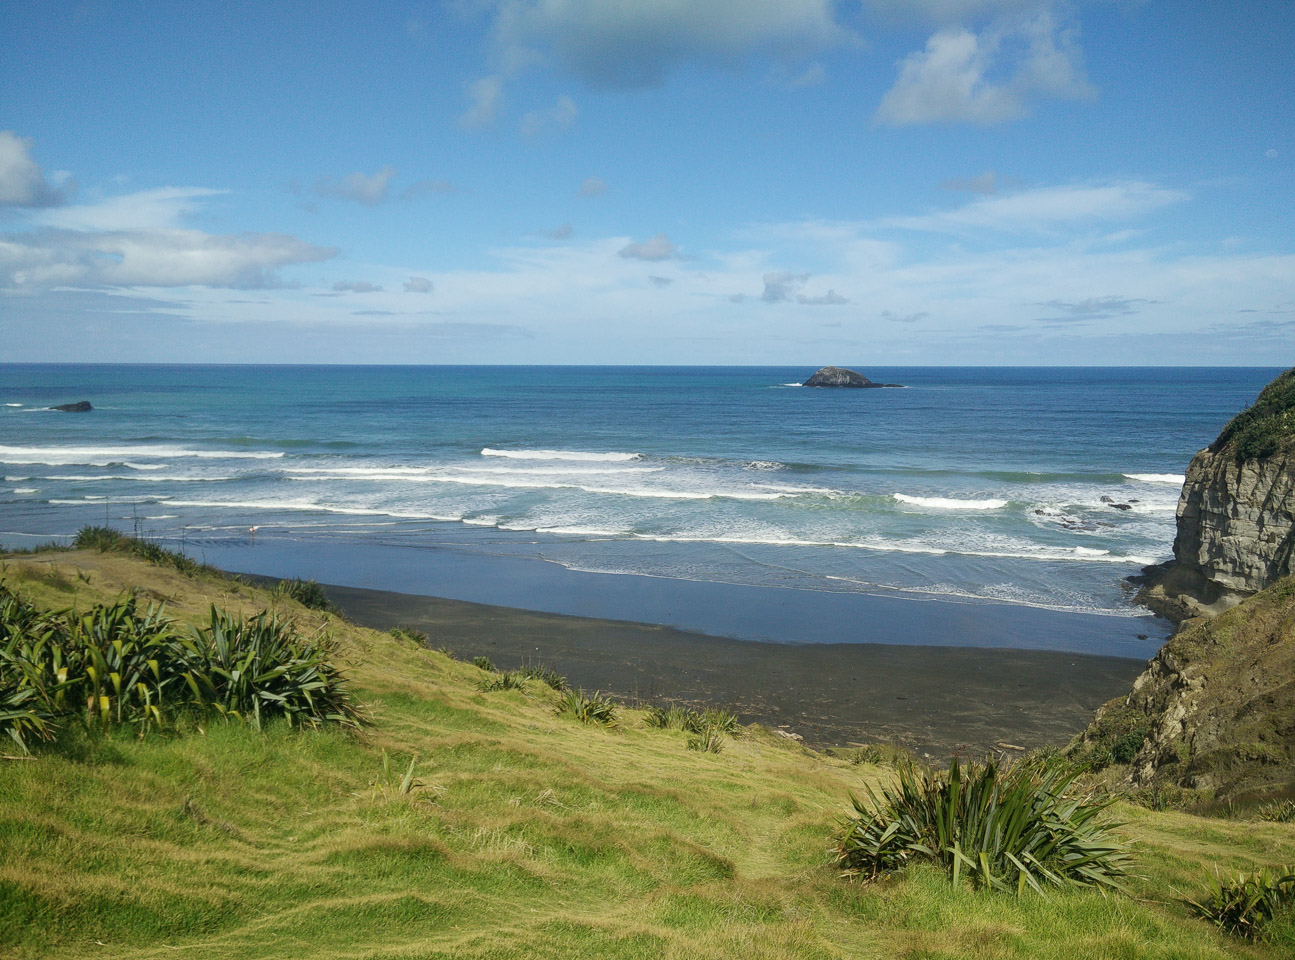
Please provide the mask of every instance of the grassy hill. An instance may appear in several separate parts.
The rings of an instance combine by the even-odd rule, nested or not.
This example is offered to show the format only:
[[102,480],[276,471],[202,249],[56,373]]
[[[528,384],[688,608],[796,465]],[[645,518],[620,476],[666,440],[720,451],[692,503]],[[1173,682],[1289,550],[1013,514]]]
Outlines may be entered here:
[[197,622],[213,603],[250,614],[268,607],[295,618],[301,631],[332,635],[351,686],[373,721],[357,733],[211,720],[138,738],[127,729],[97,736],[74,733],[25,759],[0,759],[0,957],[229,958],[631,957],[1192,958],[1289,956],[1295,933],[1289,921],[1272,928],[1274,942],[1253,944],[1228,937],[1192,915],[1182,898],[1199,895],[1215,872],[1295,862],[1295,824],[1242,822],[1118,805],[1119,834],[1135,841],[1139,867],[1128,897],[1078,889],[1019,896],[952,886],[940,872],[924,867],[869,885],[843,881],[829,865],[827,846],[854,794],[891,776],[889,768],[816,754],[756,727],[744,730],[717,754],[688,750],[686,732],[651,728],[643,711],[624,708],[617,728],[588,727],[554,711],[558,695],[538,680],[519,690],[483,691],[484,671],[406,638],[358,628],[280,596],[201,570],[185,572],[120,554],[79,551],[9,557],[0,579],[39,607],[85,607],[129,591],[166,604],[170,616]]

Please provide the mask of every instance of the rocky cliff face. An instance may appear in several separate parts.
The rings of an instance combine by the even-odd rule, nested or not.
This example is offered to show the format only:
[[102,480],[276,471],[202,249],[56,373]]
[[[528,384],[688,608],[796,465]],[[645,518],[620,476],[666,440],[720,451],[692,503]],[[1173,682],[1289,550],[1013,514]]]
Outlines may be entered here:
[[1189,465],[1179,502],[1173,561],[1145,570],[1139,600],[1183,623],[1138,678],[1130,695],[1104,705],[1070,755],[1096,770],[1108,764],[1125,764],[1123,782],[1134,787],[1191,789],[1226,797],[1249,792],[1266,793],[1295,786],[1295,576],[1295,368],[1279,376],[1262,391],[1255,404],[1234,418],[1210,447],[1197,453]]
[[1163,566],[1146,570],[1138,600],[1175,620],[1219,613],[1292,572],[1295,549],[1295,373],[1294,369],[1283,374],[1266,387],[1255,404],[1232,421],[1210,447],[1197,453],[1190,463],[1178,507],[1174,559]]
[[1216,618],[1197,621],[1177,633],[1161,650],[1135,682],[1132,694],[1103,706],[1083,739],[1086,748],[1124,743],[1127,753],[1110,759],[1129,763],[1123,780],[1132,787],[1177,787],[1210,792],[1218,798],[1287,788],[1295,775],[1295,579],[1286,578]]

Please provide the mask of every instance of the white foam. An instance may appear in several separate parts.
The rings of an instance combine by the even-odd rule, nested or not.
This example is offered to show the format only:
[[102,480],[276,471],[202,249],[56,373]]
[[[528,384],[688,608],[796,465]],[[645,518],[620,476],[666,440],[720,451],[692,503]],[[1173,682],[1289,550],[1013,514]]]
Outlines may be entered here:
[[303,500],[269,500],[223,501],[181,500],[169,498],[161,502],[168,506],[178,506],[229,509],[308,511],[360,516],[384,516],[405,519],[445,521],[460,521],[460,516],[444,516],[426,513],[415,513],[384,509],[338,506]]
[[7,475],[3,478],[5,482],[13,483],[25,481],[31,478],[27,476],[13,476]]
[[[444,475],[445,467],[358,467],[338,466],[334,467],[286,467],[283,472],[292,476],[311,476],[323,479],[389,480],[431,480]],[[472,464],[456,465],[455,470],[472,475],[502,475],[512,477],[547,476],[595,476],[644,474],[662,472],[665,467],[583,467],[487,466]]]
[[1145,483],[1172,484],[1180,486],[1185,483],[1185,475],[1179,474],[1133,474],[1127,473],[1122,475],[1131,480]]
[[38,492],[38,488],[15,488],[12,493],[19,494],[32,494]]
[[121,475],[51,475],[44,478],[49,480],[74,482],[117,481],[144,482],[220,482],[236,480],[234,476],[153,475],[145,476]]
[[535,532],[543,534],[552,534],[597,537],[623,537],[630,531],[623,529],[607,529],[592,527],[574,526],[561,526],[539,527],[535,528]]
[[[476,473],[397,474],[389,478],[412,483],[444,484],[511,489],[558,490],[573,490],[592,494],[641,498],[684,500],[729,499],[760,501],[776,500],[799,493],[821,493],[826,492],[815,488],[752,487],[740,489],[715,488],[695,490],[641,486],[611,487],[544,479],[531,476],[526,470],[499,476],[480,475]],[[301,479],[296,469],[285,471],[291,479]],[[370,474],[366,479],[382,479]]]
[[22,403],[5,403],[4,405],[7,407],[12,407],[16,408],[24,406]]
[[983,510],[998,509],[1006,506],[1008,501],[1004,499],[963,500],[951,498],[929,497],[919,497],[896,493],[892,497],[898,502],[910,505],[934,509],[951,510]]
[[153,521],[174,519],[178,519],[180,515],[155,515],[153,516],[146,516],[142,519]]
[[538,449],[504,450],[486,447],[481,450],[480,456],[528,460],[554,460],[622,462],[640,458],[638,453],[608,452],[603,453],[575,451]]
[[104,466],[131,458],[178,458],[189,457],[205,459],[276,459],[285,456],[282,452],[262,451],[199,450],[184,447],[136,445],[96,447],[75,446],[59,447],[25,447],[0,445],[0,462],[15,463],[36,463],[50,465],[78,464]]
[[805,385],[800,382],[793,382],[791,383],[784,383],[779,386],[786,387],[801,387]]

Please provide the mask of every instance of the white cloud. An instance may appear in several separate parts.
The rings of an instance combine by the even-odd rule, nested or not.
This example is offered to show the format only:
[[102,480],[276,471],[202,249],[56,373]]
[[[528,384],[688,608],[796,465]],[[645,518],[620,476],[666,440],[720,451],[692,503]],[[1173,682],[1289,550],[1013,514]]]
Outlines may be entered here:
[[94,231],[105,230],[144,230],[163,229],[181,225],[186,217],[195,213],[204,199],[222,194],[227,191],[194,187],[163,187],[40,212],[30,219],[44,226],[72,230]]
[[27,291],[62,285],[125,287],[134,286],[174,287],[195,285],[215,287],[258,288],[280,286],[275,270],[293,264],[323,261],[336,255],[336,249],[315,246],[285,234],[214,235],[195,230],[168,229],[160,230],[122,230],[99,232],[48,230],[8,235],[0,241],[0,285]]
[[67,189],[74,185],[69,181],[61,190],[48,183],[41,169],[30,157],[31,140],[20,137],[13,131],[0,131],[0,206],[39,207],[57,206],[65,202]]
[[770,303],[786,302],[791,299],[809,279],[810,273],[797,273],[786,271],[776,271],[765,273],[762,278],[764,288],[760,298],[765,302]]
[[798,295],[796,299],[798,304],[807,305],[841,305],[849,303],[849,299],[839,294],[833,289],[829,289],[826,294],[816,296]]
[[583,180],[579,189],[579,195],[583,197],[589,197],[601,195],[607,191],[608,185],[602,178],[594,176],[590,176]]
[[876,226],[924,231],[958,233],[987,229],[1009,232],[1032,232],[1047,231],[1066,224],[1081,224],[1085,222],[1126,220],[1187,199],[1187,194],[1143,181],[1127,181],[1105,185],[1075,185],[1036,188],[1009,195],[986,197],[952,210],[917,216],[887,218],[876,222]]
[[882,319],[892,322],[911,324],[929,318],[930,314],[925,311],[921,311],[905,314],[898,314],[888,310],[884,310],[881,315]]
[[843,40],[846,33],[833,21],[832,0],[619,0],[496,0],[493,31],[504,70],[511,72],[536,63],[551,63],[595,87],[629,88],[658,85],[675,68],[686,63],[734,67],[761,55],[784,61],[802,60],[808,55]]
[[382,291],[383,287],[366,281],[337,281],[332,286],[333,291],[340,292],[369,293],[378,292]]
[[1265,151],[1265,157],[1271,159],[1275,159],[1279,156],[1278,151],[1274,148],[1270,148]]
[[579,111],[571,97],[563,95],[558,97],[553,107],[543,110],[532,110],[525,113],[519,130],[524,137],[532,138],[551,132],[563,132],[570,129],[575,123]]
[[1046,11],[1026,22],[993,27],[978,33],[958,28],[943,29],[930,37],[925,48],[903,59],[895,85],[884,95],[875,115],[879,123],[896,126],[951,122],[994,124],[1027,116],[1033,101],[1040,98],[1075,99],[1091,97],[1094,92],[1084,75],[1082,57],[1071,31],[1060,28]]
[[470,106],[459,118],[460,125],[467,129],[481,129],[493,125],[502,100],[505,79],[499,75],[490,75],[481,78],[468,85],[467,90]]
[[432,291],[434,286],[431,280],[426,277],[420,276],[411,276],[403,283],[403,288],[405,292],[423,293],[428,293]]
[[651,261],[659,261],[668,259],[677,255],[677,248],[664,233],[659,233],[645,242],[632,242],[623,247],[619,252],[619,257]]
[[356,171],[335,182],[326,177],[320,178],[314,186],[315,193],[322,197],[332,197],[350,200],[369,206],[374,206],[386,200],[389,194],[390,182],[396,171],[392,166],[386,166],[369,176]]

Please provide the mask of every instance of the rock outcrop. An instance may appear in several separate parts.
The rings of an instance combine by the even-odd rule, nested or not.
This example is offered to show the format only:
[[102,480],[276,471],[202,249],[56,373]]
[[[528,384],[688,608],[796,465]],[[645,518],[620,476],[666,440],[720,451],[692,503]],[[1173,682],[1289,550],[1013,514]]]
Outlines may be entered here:
[[1266,386],[1253,406],[1234,418],[1211,446],[1197,453],[1188,467],[1177,510],[1177,529],[1171,562],[1145,570],[1134,582],[1141,584],[1138,601],[1178,622],[1199,615],[1216,615],[1294,571],[1291,558],[1295,548],[1295,370],[1288,371]]
[[803,383],[803,386],[812,387],[880,388],[887,387],[900,387],[900,384],[888,384],[874,382],[853,370],[832,366],[826,366],[821,368]]
[[1288,787],[1295,772],[1295,579],[1286,578],[1217,617],[1193,621],[1167,642],[1135,682],[1132,693],[1101,708],[1079,747],[1078,758],[1089,759],[1095,750],[1108,752],[1102,759],[1128,765],[1122,779],[1132,788],[1179,788],[1201,791],[1220,799],[1245,793],[1261,794]]
[[82,400],[77,402],[53,406],[51,410],[63,412],[90,412],[93,408],[89,401]]

